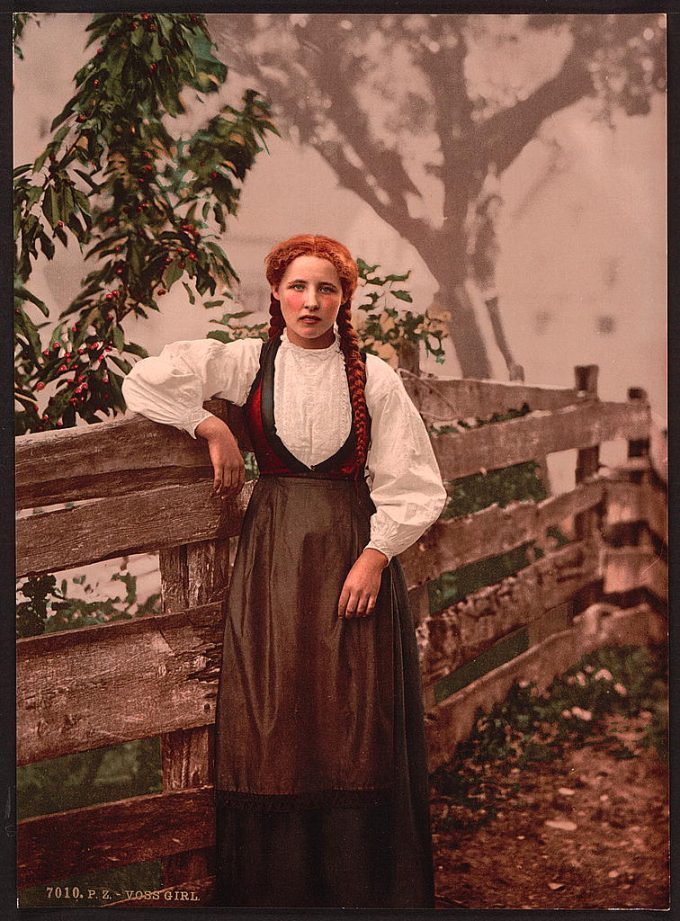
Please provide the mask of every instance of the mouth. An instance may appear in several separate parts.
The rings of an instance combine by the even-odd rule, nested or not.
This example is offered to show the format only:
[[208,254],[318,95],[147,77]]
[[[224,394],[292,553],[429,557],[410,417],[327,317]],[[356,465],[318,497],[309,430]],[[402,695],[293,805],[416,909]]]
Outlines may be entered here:
[[313,316],[306,316],[298,318],[300,322],[306,325],[313,325],[319,322],[321,318]]

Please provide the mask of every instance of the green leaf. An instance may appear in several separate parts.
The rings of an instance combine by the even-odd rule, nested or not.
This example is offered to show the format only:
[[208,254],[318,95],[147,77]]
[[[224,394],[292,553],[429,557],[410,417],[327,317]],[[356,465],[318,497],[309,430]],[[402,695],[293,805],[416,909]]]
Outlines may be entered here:
[[196,300],[195,296],[188,283],[183,281],[183,286],[187,292],[191,304],[194,305]]
[[79,94],[76,94],[67,102],[62,111],[52,122],[50,127],[50,131],[54,131],[62,122],[72,114],[73,108],[73,104],[79,99]]
[[44,197],[42,207],[43,213],[53,230],[61,218],[59,211],[59,205],[57,193],[53,185],[50,185],[47,189]]
[[138,356],[142,358],[148,357],[148,352],[140,345],[130,342],[126,342],[124,351]]
[[407,291],[403,290],[391,290],[391,294],[398,299],[404,301],[411,303],[412,302],[412,298],[411,294]]
[[220,306],[224,303],[224,299],[214,300],[204,302],[203,306],[207,309],[215,307]]
[[94,191],[98,191],[100,189],[100,185],[93,180],[90,175],[89,175],[82,170],[76,168],[75,173],[81,177]]
[[206,338],[213,339],[223,343],[228,343],[233,341],[234,337],[233,333],[228,332],[224,331],[211,331],[207,334]]
[[122,358],[118,357],[114,355],[110,355],[108,358],[126,374],[130,372],[132,366],[129,362]]
[[28,300],[40,309],[44,316],[49,317],[49,309],[45,303],[23,286],[15,286],[14,291],[14,295],[24,300]]
[[182,275],[184,271],[179,264],[179,260],[175,259],[166,269],[163,278],[165,287],[169,290],[176,280],[178,280]]
[[120,326],[114,326],[112,332],[112,336],[114,345],[118,350],[122,352],[125,346],[125,341],[123,333]]
[[36,159],[33,164],[33,171],[38,172],[42,169],[47,158],[49,152],[46,148]]

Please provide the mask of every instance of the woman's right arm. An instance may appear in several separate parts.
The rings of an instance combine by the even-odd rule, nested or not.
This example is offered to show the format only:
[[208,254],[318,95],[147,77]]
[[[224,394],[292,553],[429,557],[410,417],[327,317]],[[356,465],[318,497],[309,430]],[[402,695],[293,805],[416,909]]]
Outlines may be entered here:
[[203,402],[212,397],[220,397],[243,406],[257,371],[262,341],[258,339],[244,339],[225,344],[212,339],[177,341],[166,346],[159,355],[139,360],[123,381],[123,394],[129,409],[159,423],[171,425],[187,432],[192,438],[201,437],[207,440],[215,475],[214,482],[215,493],[223,497],[236,494],[244,483],[243,461],[236,440],[226,424],[202,407]]

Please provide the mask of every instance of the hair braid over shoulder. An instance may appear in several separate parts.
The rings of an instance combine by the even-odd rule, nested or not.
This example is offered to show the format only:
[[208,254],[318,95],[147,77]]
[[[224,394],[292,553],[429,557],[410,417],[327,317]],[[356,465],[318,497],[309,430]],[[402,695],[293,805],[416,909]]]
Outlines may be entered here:
[[363,469],[367,456],[369,437],[368,413],[365,396],[366,375],[364,362],[360,353],[358,336],[351,322],[351,310],[349,302],[344,302],[340,307],[337,318],[338,329],[340,336],[340,346],[344,356],[357,441],[356,446],[357,463],[359,468]]

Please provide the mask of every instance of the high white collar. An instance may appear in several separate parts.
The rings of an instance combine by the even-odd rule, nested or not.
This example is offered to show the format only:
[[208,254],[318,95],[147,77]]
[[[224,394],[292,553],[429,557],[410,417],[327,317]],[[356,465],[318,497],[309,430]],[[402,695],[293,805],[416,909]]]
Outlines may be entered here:
[[334,341],[329,347],[309,349],[295,344],[289,340],[285,326],[281,336],[281,348],[286,348],[292,350],[297,355],[309,356],[311,360],[318,359],[323,359],[341,351],[340,346],[340,335],[334,326]]

